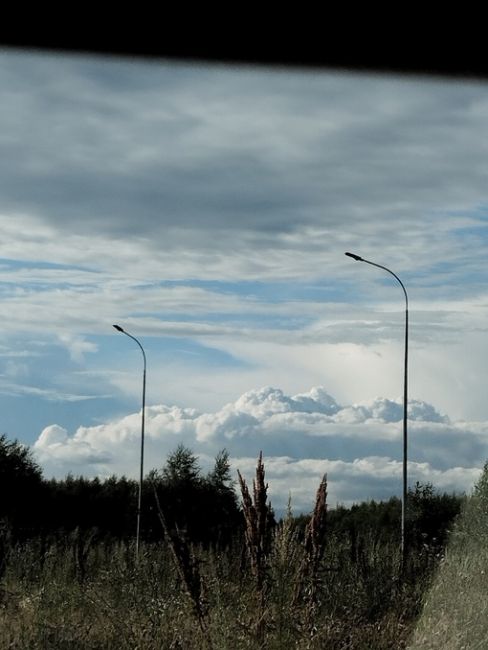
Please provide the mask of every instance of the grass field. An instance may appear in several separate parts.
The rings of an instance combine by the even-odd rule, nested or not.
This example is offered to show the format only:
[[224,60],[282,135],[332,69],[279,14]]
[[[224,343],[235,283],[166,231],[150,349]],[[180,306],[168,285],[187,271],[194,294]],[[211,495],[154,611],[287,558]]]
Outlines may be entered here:
[[315,509],[304,531],[290,513],[275,527],[267,526],[264,476],[257,477],[252,496],[242,484],[246,533],[225,550],[190,545],[180,531],[166,529],[160,543],[142,545],[136,562],[134,544],[104,540],[92,531],[76,531],[66,536],[33,539],[23,544],[9,544],[6,533],[3,537],[4,556],[0,586],[0,647],[36,650],[132,649],[239,650],[244,648],[374,650],[409,648],[413,650],[487,648],[488,484],[486,469],[474,495],[466,500],[463,513],[457,521],[445,554],[425,546],[412,550],[403,568],[398,543],[380,541],[376,535],[363,535],[352,548],[350,538],[327,531],[325,482],[319,487]]
[[472,496],[468,499],[451,535],[445,556],[441,562],[432,585],[424,600],[424,607],[409,648],[411,650],[482,650],[488,648],[488,464],[487,464]]
[[417,615],[428,568],[433,561],[425,556],[408,570],[417,576],[401,584],[399,580],[399,557],[395,548],[368,548],[357,564],[351,561],[348,548],[330,538],[325,551],[323,564],[314,577],[307,576],[303,568],[304,546],[296,541],[284,523],[276,532],[265,571],[263,603],[247,559],[239,549],[223,553],[195,548],[194,576],[197,583],[192,593],[180,574],[167,544],[143,546],[136,565],[133,545],[112,545],[94,544],[88,551],[81,569],[77,555],[75,538],[49,546],[41,560],[37,542],[11,549],[2,582],[0,616],[0,648],[38,649],[167,648],[198,649],[207,647],[224,649],[253,648],[401,648]]

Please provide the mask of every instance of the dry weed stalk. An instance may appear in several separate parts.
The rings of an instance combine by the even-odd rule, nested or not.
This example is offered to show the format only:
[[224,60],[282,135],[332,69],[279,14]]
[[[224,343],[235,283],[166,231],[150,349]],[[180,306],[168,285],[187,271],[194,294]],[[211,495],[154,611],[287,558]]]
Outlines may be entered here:
[[255,627],[258,640],[262,643],[264,639],[267,586],[267,561],[269,550],[269,542],[268,525],[270,514],[270,509],[267,503],[267,496],[268,484],[265,484],[265,472],[262,460],[262,451],[260,453],[256,469],[256,477],[253,481],[253,498],[252,500],[246,483],[239,471],[237,470],[243,501],[243,511],[246,525],[245,534],[246,544],[251,562],[251,567],[256,583],[256,592],[258,601],[259,617]]
[[10,527],[6,521],[0,521],[0,579],[6,571],[8,557],[12,544],[12,536]]
[[75,574],[79,582],[82,583],[85,581],[87,570],[87,565],[89,554],[99,536],[98,528],[96,528],[86,531],[76,527],[72,535],[73,545],[73,558],[75,570]]
[[301,565],[298,579],[296,583],[293,604],[296,606],[305,593],[306,611],[305,621],[311,637],[315,636],[315,628],[313,623],[319,602],[318,597],[319,587],[321,583],[320,568],[325,549],[327,525],[327,477],[325,473],[317,491],[314,511],[305,529],[304,548],[305,553]]
[[286,514],[280,523],[276,528],[273,540],[273,553],[281,569],[285,571],[286,575],[289,576],[296,572],[297,557],[299,552],[298,537],[291,506],[291,496],[289,496],[287,507]]
[[316,494],[316,500],[314,510],[311,518],[306,528],[304,544],[306,553],[306,558],[309,566],[316,570],[323,556],[325,545],[327,517],[327,476],[325,473]]
[[212,648],[207,621],[207,610],[205,605],[203,581],[200,572],[199,563],[186,539],[183,536],[176,525],[173,531],[168,526],[158,498],[156,487],[153,482],[153,488],[159,517],[165,536],[169,543],[177,571],[184,586],[186,593],[190,600],[204,639],[209,650]]

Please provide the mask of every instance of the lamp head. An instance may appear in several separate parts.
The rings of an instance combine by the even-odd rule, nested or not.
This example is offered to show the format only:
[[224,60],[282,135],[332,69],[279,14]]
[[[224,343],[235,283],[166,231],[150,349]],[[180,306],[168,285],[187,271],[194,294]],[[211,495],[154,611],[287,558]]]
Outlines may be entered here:
[[346,252],[345,255],[350,257],[357,261],[363,261],[363,258],[355,254],[348,252]]
[[118,331],[124,333],[124,332],[123,328],[116,324],[114,324],[113,327]]

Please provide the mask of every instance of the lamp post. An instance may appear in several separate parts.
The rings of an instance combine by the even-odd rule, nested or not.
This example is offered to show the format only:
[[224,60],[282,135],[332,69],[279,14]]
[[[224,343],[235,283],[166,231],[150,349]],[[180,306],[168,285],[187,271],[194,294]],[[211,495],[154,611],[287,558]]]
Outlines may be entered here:
[[144,438],[145,416],[145,403],[146,381],[146,356],[143,348],[140,342],[133,336],[127,332],[121,327],[115,324],[112,326],[118,331],[126,335],[135,341],[141,350],[142,352],[144,362],[143,379],[142,402],[141,442],[140,465],[140,474],[138,498],[137,515],[136,544],[136,561],[138,558],[139,551],[140,529],[141,510],[142,500],[143,472],[144,450]]
[[403,485],[402,500],[401,523],[401,552],[403,565],[405,562],[407,550],[405,538],[406,536],[406,528],[405,524],[407,500],[407,420],[408,395],[407,391],[408,365],[408,296],[404,285],[398,276],[392,271],[386,267],[372,262],[350,252],[346,252],[345,255],[350,257],[357,261],[363,262],[377,267],[382,269],[393,275],[402,287],[405,297],[406,304],[405,315],[405,346],[404,369],[404,388],[403,411]]

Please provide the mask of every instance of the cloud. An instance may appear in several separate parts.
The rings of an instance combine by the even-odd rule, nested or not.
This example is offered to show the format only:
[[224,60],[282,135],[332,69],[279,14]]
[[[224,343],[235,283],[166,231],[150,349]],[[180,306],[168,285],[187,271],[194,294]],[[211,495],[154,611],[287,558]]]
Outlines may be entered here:
[[100,465],[109,463],[114,459],[110,451],[97,449],[91,445],[87,439],[81,439],[76,436],[70,438],[66,430],[58,425],[50,425],[43,430],[32,449],[42,466],[52,473],[57,474],[61,468],[65,468],[69,465],[67,473],[82,474],[86,471],[88,475],[95,473]]
[[15,396],[22,396],[20,395],[40,397],[48,401],[63,402],[74,402],[106,398],[111,395],[104,395],[92,394],[92,395],[68,393],[54,388],[40,388],[36,386],[10,382],[0,379],[0,394]]
[[[485,84],[382,76],[146,62],[10,51],[0,53],[1,106],[0,215],[0,266],[1,392],[10,395],[36,396],[41,406],[31,417],[45,423],[44,402],[86,402],[91,408],[54,419],[69,430],[105,418],[99,443],[80,427],[92,447],[115,454],[96,471],[132,471],[132,452],[112,451],[109,432],[115,425],[114,412],[134,410],[140,398],[140,376],[132,371],[132,353],[124,354],[107,334],[116,321],[148,343],[148,396],[152,403],[196,404],[199,416],[152,412],[154,462],[161,462],[172,443],[182,438],[210,456],[220,444],[232,445],[234,455],[249,458],[262,447],[268,456],[315,459],[325,456],[352,464],[356,458],[385,457],[397,461],[401,432],[401,401],[374,398],[401,394],[404,314],[402,293],[391,276],[344,258],[347,249],[390,267],[405,281],[410,297],[410,410],[413,458],[445,472],[458,461],[469,467],[485,454],[485,359],[487,354],[488,276],[485,263],[488,234],[484,133],[488,126],[488,89]],[[111,401],[95,412],[92,398],[111,396],[115,389],[124,398],[124,407]],[[333,385],[336,400],[324,393],[300,393],[303,385]],[[6,358],[26,351],[25,365],[8,365]],[[47,347],[43,362],[36,363],[34,341]],[[251,392],[250,387],[277,384],[283,391]]]
[[[146,470],[162,467],[168,454],[182,442],[200,456],[203,467],[209,469],[214,456],[223,446],[229,450],[234,468],[247,473],[253,471],[258,453],[263,450],[274,503],[284,508],[290,490],[298,508],[309,508],[322,474],[327,473],[330,481],[329,492],[334,501],[348,503],[366,498],[386,498],[401,491],[402,410],[400,400],[378,398],[359,404],[341,406],[320,386],[293,396],[286,395],[282,390],[268,386],[250,391],[213,413],[203,413],[196,409],[161,405],[147,406],[145,419],[146,439]],[[478,475],[488,443],[488,423],[451,422],[431,405],[414,399],[409,406],[409,481],[433,482],[435,486],[447,491],[468,490]],[[141,427],[141,412],[93,427],[79,427],[72,436],[63,428],[53,425],[44,429],[32,448],[45,470],[59,476],[72,470],[72,464],[82,474],[107,476],[114,474],[136,476]]]
[[94,353],[98,351],[98,346],[91,342],[84,340],[82,337],[76,336],[70,333],[64,333],[59,335],[60,340],[68,349],[72,360],[81,364],[84,360],[84,356],[87,352]]
[[[484,224],[476,211],[486,200],[483,166],[486,152],[478,136],[486,127],[487,90],[482,84],[438,82],[359,74],[280,72],[274,70],[128,62],[66,55],[62,57],[10,52],[0,56],[0,80],[5,91],[0,116],[5,127],[2,143],[5,152],[1,170],[2,210],[9,220],[21,218],[22,236],[6,228],[5,254],[10,257],[36,259],[40,250],[50,261],[88,263],[108,268],[115,257],[129,275],[141,274],[141,259],[148,274],[164,267],[166,278],[270,278],[327,277],[347,246],[361,243],[364,251],[382,250],[386,258],[395,259],[400,270],[428,269],[448,258],[475,268],[481,254],[458,244],[460,233],[469,244],[470,234],[461,228]],[[432,231],[438,233],[436,247],[430,246]]]

